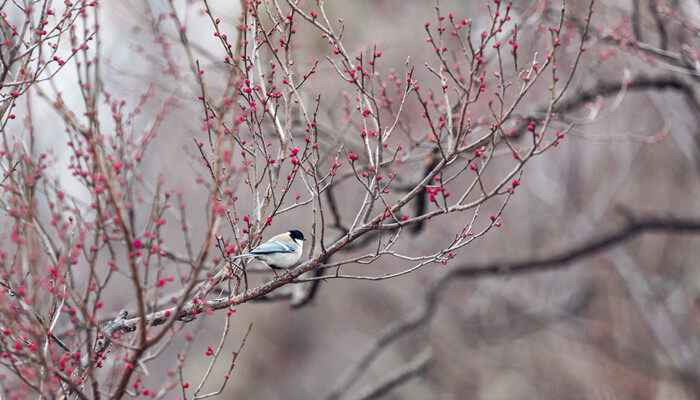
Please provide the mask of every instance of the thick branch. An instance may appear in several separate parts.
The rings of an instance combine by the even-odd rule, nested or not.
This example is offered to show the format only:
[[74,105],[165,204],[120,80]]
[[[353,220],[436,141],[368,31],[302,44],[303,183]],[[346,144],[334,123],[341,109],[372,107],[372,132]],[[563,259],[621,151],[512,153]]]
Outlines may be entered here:
[[557,112],[565,113],[583,105],[589,102],[595,101],[596,97],[614,95],[621,91],[625,87],[629,90],[665,90],[667,89],[681,91],[695,111],[700,111],[700,103],[695,94],[693,87],[684,80],[675,76],[663,76],[651,77],[642,75],[633,78],[627,83],[620,81],[611,82],[599,81],[594,87],[577,92],[576,94],[558,104],[555,108]]
[[645,232],[694,233],[700,232],[700,216],[681,216],[664,213],[638,215],[628,214],[626,223],[614,230],[596,238],[591,238],[580,244],[554,254],[522,260],[488,263],[484,265],[465,265],[449,270],[450,274],[462,277],[475,277],[506,274],[514,274],[563,268],[570,263],[623,242]]
[[663,213],[636,215],[627,213],[627,222],[615,230],[596,238],[591,238],[580,244],[554,254],[517,261],[490,263],[482,266],[464,265],[449,269],[435,279],[424,295],[419,307],[414,314],[391,325],[385,329],[326,398],[326,400],[335,400],[344,395],[383,350],[400,338],[431,322],[439,303],[439,296],[444,292],[447,285],[456,281],[452,278],[469,278],[540,271],[562,268],[573,262],[619,244],[624,241],[646,232],[687,233],[700,233],[700,217],[683,217]]
[[[637,215],[628,214],[625,223],[618,228],[597,238],[593,238],[570,248],[551,255],[516,261],[495,262],[482,265],[464,265],[450,269],[437,281],[447,281],[450,276],[470,278],[508,274],[515,274],[563,268],[570,263],[623,242],[645,232],[694,233],[700,232],[700,216],[681,216],[664,213]],[[188,301],[174,318],[188,322],[203,310],[210,309],[214,310],[226,308],[231,305],[240,304],[263,296],[285,285],[302,273],[312,269],[314,264],[307,262],[289,273],[280,276],[241,295],[230,297],[222,297],[206,301]],[[103,329],[106,339],[114,333],[134,331],[138,325],[138,318],[124,319],[126,312],[122,311],[118,317]],[[172,307],[146,315],[148,326],[155,326],[163,324],[170,318],[176,307]],[[105,350],[110,341],[104,340],[95,347],[98,352]]]
[[422,352],[413,360],[401,368],[393,371],[391,374],[359,396],[358,399],[365,400],[380,398],[382,396],[388,393],[396,387],[401,385],[412,378],[422,374],[427,367],[431,357],[431,353],[430,349],[427,349]]

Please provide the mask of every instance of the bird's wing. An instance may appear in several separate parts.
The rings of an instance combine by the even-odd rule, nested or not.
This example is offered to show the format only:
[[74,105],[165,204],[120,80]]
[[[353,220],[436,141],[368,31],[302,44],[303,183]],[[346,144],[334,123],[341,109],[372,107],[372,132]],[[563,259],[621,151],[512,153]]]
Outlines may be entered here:
[[294,252],[295,248],[290,244],[283,243],[278,241],[271,240],[260,245],[251,251],[250,254],[260,254],[279,253],[283,253]]

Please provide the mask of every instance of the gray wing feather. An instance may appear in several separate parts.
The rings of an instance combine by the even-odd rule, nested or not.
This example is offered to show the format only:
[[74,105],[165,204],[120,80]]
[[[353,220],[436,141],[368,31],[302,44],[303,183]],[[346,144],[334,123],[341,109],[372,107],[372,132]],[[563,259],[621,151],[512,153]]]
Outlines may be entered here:
[[269,241],[260,245],[251,251],[250,255],[251,254],[255,255],[256,254],[282,253],[294,252],[294,248],[290,245],[276,241]]
[[245,254],[238,255],[236,256],[230,258],[233,259],[248,257],[252,257],[256,256],[254,254],[247,253]]

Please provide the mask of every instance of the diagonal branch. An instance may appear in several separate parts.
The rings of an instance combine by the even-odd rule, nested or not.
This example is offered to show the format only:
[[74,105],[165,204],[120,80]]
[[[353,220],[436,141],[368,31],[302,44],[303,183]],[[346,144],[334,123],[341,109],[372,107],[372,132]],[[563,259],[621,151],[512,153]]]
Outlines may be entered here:
[[[624,224],[612,231],[559,252],[545,256],[522,260],[489,263],[482,265],[464,265],[450,269],[435,281],[441,284],[450,281],[448,277],[472,278],[543,271],[564,268],[570,263],[617,245],[638,235],[647,232],[688,233],[695,234],[700,233],[700,216],[682,216],[665,213],[633,214],[628,213]],[[238,296],[217,298],[207,301],[188,301],[174,317],[179,320],[186,322],[194,320],[194,316],[205,310],[215,310],[227,308],[232,305],[240,304],[263,296],[289,283],[293,278],[290,274],[286,274]],[[114,333],[135,331],[138,325],[138,318],[125,319],[127,313],[123,310],[118,317],[108,323],[103,330],[106,341],[96,346],[97,352],[105,350],[109,343],[109,337]],[[178,311],[176,306],[145,315],[148,326],[162,325],[171,318],[171,313]],[[297,271],[295,275],[314,269],[308,266]]]
[[649,232],[686,233],[696,234],[700,232],[700,216],[683,216],[666,213],[633,214],[627,212],[626,222],[616,229],[597,237],[589,239],[579,244],[554,254],[522,260],[494,262],[481,265],[465,265],[451,269],[448,273],[455,276],[472,278],[492,275],[515,274],[564,268],[570,263],[578,260],[621,243],[643,233]]
[[391,325],[385,329],[338,383],[331,393],[324,398],[328,400],[336,400],[344,395],[383,350],[399,339],[423,326],[429,325],[439,304],[439,297],[445,290],[447,285],[456,281],[452,278],[474,278],[503,275],[527,273],[565,268],[573,262],[593,255],[646,232],[665,233],[681,233],[700,234],[700,216],[684,216],[662,213],[637,214],[626,212],[626,222],[616,229],[595,238],[590,238],[579,244],[549,255],[513,261],[494,262],[482,265],[462,265],[449,269],[437,277],[429,287],[415,313]]
[[696,111],[700,111],[700,100],[698,100],[692,85],[685,80],[671,75],[651,77],[650,76],[640,75],[629,80],[629,82],[615,81],[599,81],[594,87],[580,91],[559,103],[555,109],[559,112],[568,112],[589,102],[595,101],[597,96],[606,96],[613,95],[619,92],[624,88],[631,90],[674,90],[682,92],[688,102]]
[[428,366],[432,353],[430,349],[427,349],[423,351],[410,362],[401,368],[393,371],[392,373],[377,384],[369,389],[358,397],[359,400],[366,400],[379,398],[388,393],[396,387],[401,385],[413,378],[423,373]]

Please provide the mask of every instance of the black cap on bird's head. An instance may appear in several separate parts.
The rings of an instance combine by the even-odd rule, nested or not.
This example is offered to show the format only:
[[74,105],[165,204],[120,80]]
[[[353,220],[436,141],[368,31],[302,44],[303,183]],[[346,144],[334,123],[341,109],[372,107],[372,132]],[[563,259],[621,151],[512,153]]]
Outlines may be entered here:
[[290,237],[294,240],[299,240],[303,241],[307,239],[304,238],[304,235],[298,230],[290,230],[289,233]]

